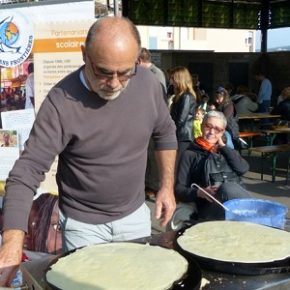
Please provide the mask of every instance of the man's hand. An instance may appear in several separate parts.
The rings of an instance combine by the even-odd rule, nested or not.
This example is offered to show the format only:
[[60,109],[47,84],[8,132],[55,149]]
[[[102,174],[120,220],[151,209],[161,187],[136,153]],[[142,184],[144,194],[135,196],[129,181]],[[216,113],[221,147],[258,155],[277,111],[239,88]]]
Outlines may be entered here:
[[9,287],[12,281],[21,262],[23,249],[24,232],[20,230],[8,230],[4,231],[2,239],[2,245],[0,249],[0,287]]
[[156,196],[155,213],[156,218],[160,220],[160,224],[163,228],[168,223],[172,216],[176,207],[176,204],[174,194],[174,175],[176,155],[176,150],[162,150],[160,151],[156,151],[156,159],[159,166],[160,174],[160,180],[161,186]]
[[159,221],[160,219],[160,226],[165,227],[170,220],[175,210],[176,206],[175,198],[174,195],[173,191],[170,192],[167,190],[160,189],[157,194],[156,196],[155,209],[155,216]]

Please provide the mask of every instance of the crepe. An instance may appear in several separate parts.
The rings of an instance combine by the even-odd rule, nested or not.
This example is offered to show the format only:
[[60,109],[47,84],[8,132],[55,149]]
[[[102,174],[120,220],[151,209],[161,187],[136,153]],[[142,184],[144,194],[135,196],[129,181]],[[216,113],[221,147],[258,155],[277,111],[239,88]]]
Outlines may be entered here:
[[46,278],[49,283],[61,289],[78,290],[102,289],[119,290],[162,290],[170,288],[174,282],[180,279],[187,272],[188,264],[187,260],[175,251],[155,246],[131,243],[111,243],[89,246],[85,247],[59,259],[46,274]]
[[186,230],[183,235],[178,238],[177,242],[182,249],[198,256],[228,262],[251,263],[264,263],[281,260],[290,257],[290,233],[285,231],[253,223],[234,221],[213,221],[200,223]]

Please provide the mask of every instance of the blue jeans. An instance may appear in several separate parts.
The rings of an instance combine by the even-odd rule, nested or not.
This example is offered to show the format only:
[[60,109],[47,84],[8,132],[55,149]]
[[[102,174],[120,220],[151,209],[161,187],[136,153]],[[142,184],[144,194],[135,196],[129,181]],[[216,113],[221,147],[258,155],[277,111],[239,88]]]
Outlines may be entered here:
[[270,113],[269,112],[269,107],[271,106],[271,102],[270,100],[266,100],[266,101],[261,102],[263,103],[258,104],[258,112]]
[[103,224],[90,224],[81,222],[65,216],[61,211],[60,214],[60,221],[62,233],[63,251],[64,252],[88,245],[102,243],[127,241],[150,236],[151,234],[151,219],[150,210],[145,203],[135,211],[127,216],[115,221]]

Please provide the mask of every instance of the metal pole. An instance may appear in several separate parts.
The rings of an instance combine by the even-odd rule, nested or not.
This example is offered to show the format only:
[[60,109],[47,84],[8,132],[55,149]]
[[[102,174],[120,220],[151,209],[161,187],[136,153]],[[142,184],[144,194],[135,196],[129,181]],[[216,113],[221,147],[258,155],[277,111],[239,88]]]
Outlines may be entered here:
[[119,1],[118,0],[114,0],[114,15],[117,16],[119,15]]
[[269,18],[270,8],[269,1],[265,0],[262,1],[261,14],[261,52],[265,53],[266,51],[267,53],[267,33],[269,26]]

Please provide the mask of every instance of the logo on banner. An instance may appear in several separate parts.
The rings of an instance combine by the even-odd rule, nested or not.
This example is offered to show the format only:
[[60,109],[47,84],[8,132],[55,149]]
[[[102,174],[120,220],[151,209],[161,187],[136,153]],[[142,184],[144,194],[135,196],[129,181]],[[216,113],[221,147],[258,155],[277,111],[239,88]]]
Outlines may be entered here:
[[8,10],[0,12],[0,66],[7,67],[14,67],[24,62],[28,57],[33,47],[33,42],[34,38],[33,31],[33,24],[26,16],[21,13],[15,11]]

